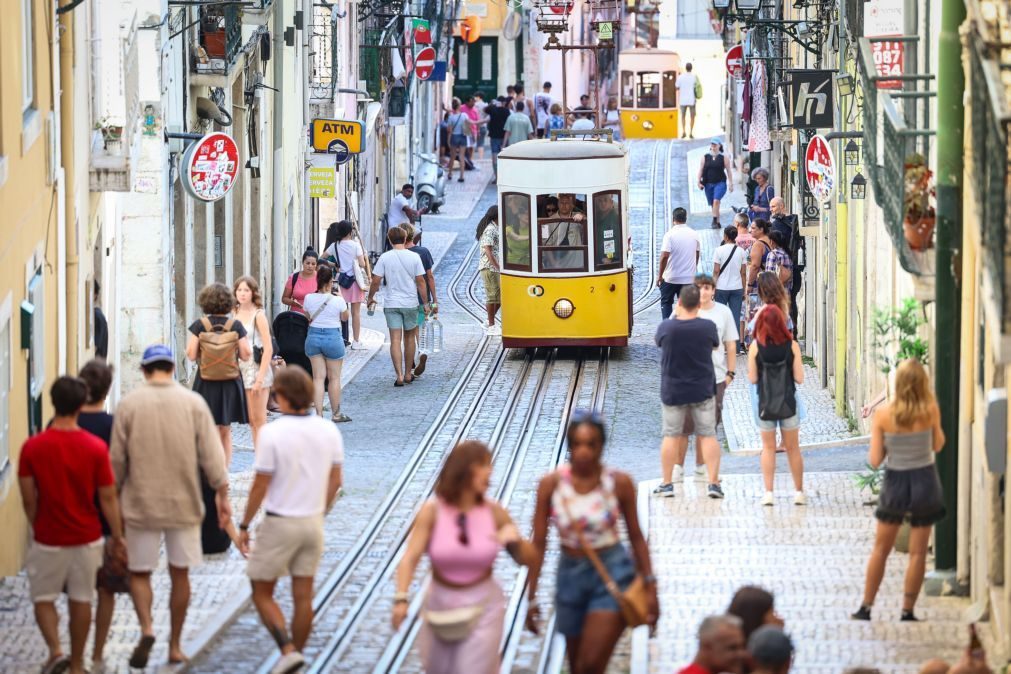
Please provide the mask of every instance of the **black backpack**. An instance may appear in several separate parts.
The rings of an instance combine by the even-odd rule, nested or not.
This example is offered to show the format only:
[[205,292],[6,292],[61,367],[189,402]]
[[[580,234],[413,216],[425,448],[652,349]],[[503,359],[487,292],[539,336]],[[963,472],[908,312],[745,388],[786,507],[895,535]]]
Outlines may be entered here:
[[790,350],[784,359],[776,361],[765,360],[760,349],[758,357],[759,375],[758,389],[759,409],[759,418],[766,421],[774,421],[787,419],[797,414],[796,387],[792,372],[793,356],[792,344]]

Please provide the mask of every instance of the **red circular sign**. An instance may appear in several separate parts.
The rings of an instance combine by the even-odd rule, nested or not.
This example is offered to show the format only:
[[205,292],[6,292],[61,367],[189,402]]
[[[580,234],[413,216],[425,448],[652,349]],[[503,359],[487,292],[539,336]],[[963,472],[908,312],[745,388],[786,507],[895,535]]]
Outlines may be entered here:
[[415,74],[419,80],[428,80],[433,73],[436,57],[435,49],[431,47],[425,47],[416,53],[414,61]]
[[729,74],[736,79],[742,79],[744,72],[744,53],[742,44],[737,44],[727,52],[725,60],[726,68]]
[[183,155],[182,164],[183,187],[191,196],[204,201],[215,201],[223,197],[234,185],[239,171],[239,153],[235,141],[227,134],[220,132],[214,132],[191,144]]
[[820,202],[825,202],[829,200],[835,188],[835,170],[834,157],[829,143],[822,135],[815,135],[810,141],[806,149],[804,169],[809,189],[815,198]]

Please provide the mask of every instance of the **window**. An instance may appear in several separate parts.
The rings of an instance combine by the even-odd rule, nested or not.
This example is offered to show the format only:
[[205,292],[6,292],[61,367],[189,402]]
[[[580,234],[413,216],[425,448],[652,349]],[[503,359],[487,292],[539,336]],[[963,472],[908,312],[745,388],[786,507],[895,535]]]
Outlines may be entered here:
[[9,430],[10,410],[10,392],[12,381],[11,367],[12,341],[11,327],[12,323],[10,299],[9,298],[0,310],[0,471],[4,470],[9,462],[10,442]]
[[30,371],[30,392],[33,397],[38,397],[42,395],[45,382],[45,371],[44,352],[45,348],[44,289],[42,270],[38,268],[28,285],[28,302],[32,305],[33,309],[31,320]]
[[661,77],[659,72],[642,72],[638,73],[637,92],[637,107],[641,109],[646,108],[659,108],[660,92]]
[[621,108],[631,108],[635,107],[634,94],[634,73],[630,71],[621,71]]
[[663,75],[662,91],[663,99],[662,107],[667,108],[674,108],[677,106],[676,97],[676,83],[677,73],[673,71],[666,71]]
[[34,25],[33,0],[21,0],[21,11],[22,33],[25,38],[22,51],[22,111],[25,112],[31,108],[35,107],[35,97],[34,82],[35,76],[34,51],[35,47],[34,36]]
[[587,196],[569,193],[542,194],[538,198],[538,246],[539,272],[557,272],[588,271],[588,249],[586,231]]
[[710,15],[710,3],[696,3],[678,2],[677,7],[677,16],[676,35],[678,39],[718,39],[718,35],[714,30]]
[[621,204],[619,191],[596,192],[593,199],[594,262],[594,269],[598,271],[621,268],[623,261],[623,254],[621,220]]
[[516,193],[505,193],[502,197],[502,220],[503,234],[501,238],[504,248],[504,268],[522,271],[531,271],[531,217],[530,212],[531,200],[529,195]]

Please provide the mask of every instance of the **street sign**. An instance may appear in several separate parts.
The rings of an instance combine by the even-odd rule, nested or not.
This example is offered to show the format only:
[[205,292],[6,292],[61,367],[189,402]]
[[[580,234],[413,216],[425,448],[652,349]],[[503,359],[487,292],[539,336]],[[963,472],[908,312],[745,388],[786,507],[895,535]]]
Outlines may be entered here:
[[447,61],[436,61],[431,75],[428,79],[428,81],[439,81],[444,82],[446,81],[447,67]]
[[805,152],[805,175],[809,189],[818,202],[825,202],[830,199],[835,188],[836,177],[834,159],[830,144],[822,135],[818,134],[811,138]]
[[790,125],[794,128],[834,128],[834,108],[833,104],[834,70],[788,70],[790,84],[791,104]]
[[725,58],[726,69],[730,75],[736,79],[742,79],[744,74],[744,52],[742,44],[737,44],[728,51]]
[[601,41],[609,40],[613,40],[613,26],[612,22],[602,22],[598,24],[598,36]]
[[414,65],[414,72],[418,79],[423,81],[428,79],[432,75],[436,60],[436,53],[433,47],[424,47],[415,54]]
[[335,170],[329,167],[323,168],[314,167],[309,169],[309,194],[310,198],[333,198],[335,195]]
[[330,152],[333,141],[337,140],[342,141],[348,152],[352,154],[357,154],[363,152],[365,148],[364,131],[364,126],[362,122],[355,120],[344,120],[314,119],[310,131],[310,141],[313,148],[316,152]]
[[225,196],[234,185],[237,178],[239,166],[239,153],[235,141],[227,134],[220,132],[213,132],[190,144],[184,153],[182,160],[183,189],[192,196],[203,201],[215,201]]

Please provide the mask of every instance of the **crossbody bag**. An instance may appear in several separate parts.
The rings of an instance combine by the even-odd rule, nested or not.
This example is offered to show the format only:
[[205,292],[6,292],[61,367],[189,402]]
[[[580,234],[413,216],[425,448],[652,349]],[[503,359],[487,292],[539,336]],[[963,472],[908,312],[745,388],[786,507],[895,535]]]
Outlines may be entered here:
[[311,325],[318,316],[325,308],[329,302],[333,295],[328,295],[325,299],[323,303],[309,318],[309,324]]

